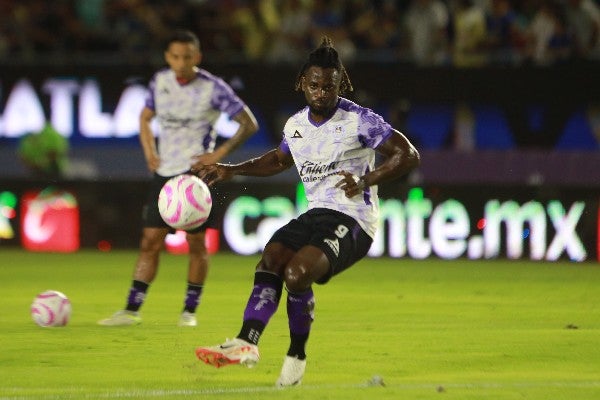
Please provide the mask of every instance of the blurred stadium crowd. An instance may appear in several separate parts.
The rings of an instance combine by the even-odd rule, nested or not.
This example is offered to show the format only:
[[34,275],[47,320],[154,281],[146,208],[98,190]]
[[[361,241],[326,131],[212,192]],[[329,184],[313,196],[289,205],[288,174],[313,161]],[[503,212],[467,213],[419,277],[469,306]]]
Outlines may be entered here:
[[174,28],[190,29],[199,35],[209,62],[232,62],[297,63],[319,40],[322,34],[329,34],[347,61],[400,62],[424,66],[476,67],[490,65],[517,66],[527,64],[543,66],[574,62],[600,62],[600,0],[285,0],[0,0],[0,63],[49,61],[54,62],[147,62],[154,57],[162,58],[162,42]]

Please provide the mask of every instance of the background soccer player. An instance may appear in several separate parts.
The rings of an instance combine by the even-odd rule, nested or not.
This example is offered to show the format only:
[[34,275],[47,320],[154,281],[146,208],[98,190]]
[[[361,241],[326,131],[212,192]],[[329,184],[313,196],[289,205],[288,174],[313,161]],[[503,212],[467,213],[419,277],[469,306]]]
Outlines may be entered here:
[[[217,367],[230,364],[255,365],[259,359],[258,344],[260,337],[279,304],[284,284],[287,291],[287,309],[291,341],[277,385],[286,386],[300,383],[306,367],[306,355],[305,348],[313,319],[315,302],[312,289],[313,283],[324,284],[331,278],[348,268],[366,255],[375,235],[379,211],[377,185],[401,177],[418,166],[420,159],[417,151],[407,138],[371,110],[360,106],[339,95],[352,89],[351,82],[330,40],[326,36],[319,47],[310,53],[297,78],[296,89],[304,93],[308,106],[293,115],[285,125],[280,146],[256,158],[234,165],[217,164],[198,168],[196,173],[210,185],[237,175],[256,176],[269,176],[282,172],[295,164],[304,185],[309,204],[308,211],[276,231],[265,247],[255,273],[253,288],[244,313],[242,327],[237,337],[218,346],[197,348],[196,354],[202,361]],[[376,151],[382,155],[383,161],[376,166]]]
[[[125,308],[98,323],[102,325],[133,325],[141,322],[139,310],[143,303],[149,286],[155,278],[159,262],[159,254],[164,245],[166,235],[173,231],[161,218],[157,205],[158,195],[162,186],[169,178],[189,171],[191,166],[216,163],[235,149],[259,129],[253,114],[245,104],[224,81],[205,70],[198,68],[202,55],[198,38],[190,31],[177,31],[168,42],[164,56],[169,67],[156,72],[149,85],[149,94],[140,116],[140,139],[147,165],[154,175],[143,212],[143,228],[139,254],[133,273],[133,279]],[[197,325],[195,312],[199,302],[208,269],[208,258],[205,243],[205,230],[215,222],[209,216],[209,221],[197,229],[186,232],[189,245],[189,258],[188,281],[183,310],[179,320],[179,326],[193,326]],[[222,111],[233,118],[239,125],[237,133],[215,149],[216,137],[213,127]],[[160,127],[157,146],[150,124],[154,117],[158,118]]]

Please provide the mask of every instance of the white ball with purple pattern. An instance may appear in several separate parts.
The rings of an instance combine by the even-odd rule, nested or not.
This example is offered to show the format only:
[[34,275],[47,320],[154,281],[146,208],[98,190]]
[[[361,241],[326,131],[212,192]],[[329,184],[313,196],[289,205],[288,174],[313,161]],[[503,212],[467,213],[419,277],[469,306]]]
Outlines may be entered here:
[[31,305],[30,309],[32,318],[35,323],[42,327],[55,327],[67,325],[71,316],[72,309],[71,302],[64,293],[53,290],[47,290],[37,295]]
[[212,206],[212,199],[210,191],[207,185],[199,178],[192,175],[184,174],[169,179],[163,186],[160,192],[158,200],[158,207],[161,216],[166,223],[173,228],[183,230],[189,230],[197,228],[206,222],[209,216]]

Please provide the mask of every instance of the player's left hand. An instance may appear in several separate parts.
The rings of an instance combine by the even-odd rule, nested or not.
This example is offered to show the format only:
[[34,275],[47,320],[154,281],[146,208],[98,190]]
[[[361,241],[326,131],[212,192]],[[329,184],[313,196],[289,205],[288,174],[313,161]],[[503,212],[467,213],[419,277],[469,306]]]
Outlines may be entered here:
[[363,193],[365,187],[364,185],[364,181],[357,176],[353,174],[346,171],[342,171],[337,174],[344,176],[345,177],[336,183],[335,187],[342,189],[345,193],[346,197],[350,198],[362,193]]

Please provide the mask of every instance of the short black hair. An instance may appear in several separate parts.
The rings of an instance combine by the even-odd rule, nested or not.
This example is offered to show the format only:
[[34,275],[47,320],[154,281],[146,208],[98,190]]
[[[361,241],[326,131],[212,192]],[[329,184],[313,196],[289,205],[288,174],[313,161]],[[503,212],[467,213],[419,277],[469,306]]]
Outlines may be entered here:
[[165,49],[168,49],[171,44],[175,42],[180,43],[188,43],[192,44],[200,50],[200,42],[196,34],[188,30],[181,30],[181,29],[173,32],[168,38],[166,42]]
[[340,60],[338,52],[333,46],[332,40],[328,36],[323,36],[320,46],[309,53],[308,60],[303,65],[297,77],[295,85],[295,90],[297,91],[301,90],[301,81],[307,69],[313,66],[324,68],[333,68],[339,72],[341,76],[340,87],[340,93],[342,94],[353,91],[353,87],[345,68]]

